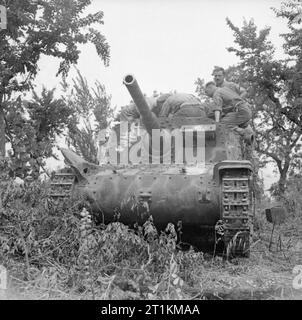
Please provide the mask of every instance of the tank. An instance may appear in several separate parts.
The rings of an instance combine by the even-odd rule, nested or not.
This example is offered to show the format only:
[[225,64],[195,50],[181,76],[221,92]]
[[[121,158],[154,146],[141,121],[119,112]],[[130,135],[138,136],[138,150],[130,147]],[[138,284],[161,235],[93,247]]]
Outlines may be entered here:
[[[244,138],[221,124],[207,117],[202,107],[188,104],[177,112],[166,117],[156,117],[148,105],[133,75],[126,75],[123,82],[130,94],[141,115],[138,124],[146,133],[148,146],[143,148],[149,150],[147,157],[142,158],[142,147],[140,161],[130,161],[121,163],[121,155],[116,157],[116,163],[105,163],[98,165],[87,162],[70,150],[60,149],[70,168],[57,172],[51,182],[51,197],[55,199],[70,197],[84,196],[91,203],[91,209],[98,220],[104,223],[110,223],[118,217],[119,221],[128,225],[142,224],[151,216],[156,227],[161,231],[170,223],[181,226],[181,243],[187,243],[204,250],[215,247],[220,238],[228,255],[248,257],[254,216],[253,166],[246,156],[246,148],[251,146],[252,136],[248,135]],[[173,134],[171,140],[171,153],[166,154],[161,147],[163,143],[156,142],[154,137],[162,136],[163,140],[169,133]],[[195,112],[184,112],[194,108]],[[117,127],[116,133],[121,130]]]

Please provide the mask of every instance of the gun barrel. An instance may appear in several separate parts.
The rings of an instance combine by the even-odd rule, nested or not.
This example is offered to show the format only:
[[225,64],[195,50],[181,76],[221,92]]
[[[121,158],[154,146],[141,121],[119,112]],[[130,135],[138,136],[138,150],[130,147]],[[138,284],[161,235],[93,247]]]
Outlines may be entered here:
[[160,127],[159,123],[156,117],[152,111],[151,111],[149,106],[145,99],[145,98],[134,76],[130,74],[129,74],[124,77],[124,78],[123,82],[127,88],[132,98],[140,113],[142,120],[143,123],[146,129],[149,134],[152,134],[152,129],[159,129]]

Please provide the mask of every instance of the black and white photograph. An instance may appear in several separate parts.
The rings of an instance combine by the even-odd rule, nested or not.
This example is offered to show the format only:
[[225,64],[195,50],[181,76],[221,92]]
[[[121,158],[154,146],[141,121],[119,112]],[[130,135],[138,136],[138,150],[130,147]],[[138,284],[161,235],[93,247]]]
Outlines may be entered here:
[[4,0],[0,0],[0,299],[4,305],[12,300],[74,301],[78,307],[84,301],[94,301],[95,319],[119,316],[123,318],[179,315],[202,316],[204,300],[302,300],[302,0]]

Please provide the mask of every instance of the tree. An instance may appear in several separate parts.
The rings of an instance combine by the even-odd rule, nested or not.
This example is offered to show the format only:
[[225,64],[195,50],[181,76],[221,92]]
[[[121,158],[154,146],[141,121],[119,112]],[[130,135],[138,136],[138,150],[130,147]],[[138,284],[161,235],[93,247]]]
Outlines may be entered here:
[[24,178],[29,175],[34,178],[38,178],[40,173],[40,169],[44,167],[45,159],[54,156],[53,151],[57,136],[63,133],[66,128],[73,119],[73,115],[74,111],[65,104],[63,100],[54,98],[54,89],[49,91],[44,88],[40,96],[33,91],[33,98],[29,101],[22,100],[20,96],[15,100],[11,101],[7,107],[7,111],[5,119],[6,123],[6,129],[8,141],[11,145],[9,169],[12,176],[16,176]]
[[[295,215],[296,214],[300,215],[302,211],[302,201],[301,197],[302,187],[302,179],[301,172],[300,174],[296,174],[292,175],[288,178],[287,185],[284,198],[284,203],[288,211],[289,212]],[[279,189],[278,184],[274,183],[270,188],[270,192],[273,197],[277,199],[279,198]]]
[[113,115],[113,110],[110,105],[111,101],[111,96],[107,95],[105,88],[102,84],[97,81],[94,88],[89,88],[87,81],[78,70],[77,76],[73,81],[73,86],[69,94],[68,93],[70,87],[64,80],[62,84],[66,95],[64,99],[66,106],[73,111],[73,115],[72,120],[68,124],[67,143],[80,155],[85,159],[93,163],[98,163],[97,154],[98,156],[97,135],[101,130],[105,129],[109,126],[109,122]]
[[273,9],[277,17],[280,17],[287,20],[287,25],[290,31],[281,35],[285,39],[284,47],[285,53],[289,56],[290,60],[293,64],[291,79],[287,97],[290,101],[290,104],[283,107],[281,111],[286,117],[297,125],[302,127],[302,30],[301,26],[302,20],[302,14],[301,1],[297,0],[290,0],[282,3],[280,9],[274,8]]
[[274,60],[274,47],[268,39],[270,28],[263,28],[257,35],[257,28],[253,20],[248,22],[244,21],[242,29],[237,28],[228,18],[227,23],[234,33],[236,47],[231,47],[227,50],[234,53],[239,57],[240,61],[237,66],[228,69],[229,78],[244,85],[249,88],[249,101],[254,108],[253,117],[254,130],[256,131],[256,148],[260,155],[260,159],[263,164],[272,161],[276,163],[280,176],[278,184],[280,196],[284,194],[288,175],[290,171],[295,169],[301,162],[301,137],[302,133],[301,126],[287,116],[283,111],[289,106],[293,106],[296,98],[292,83],[296,74],[295,67],[291,66],[288,59],[280,60]]
[[0,31],[0,139],[0,155],[5,156],[5,137],[7,133],[5,123],[7,114],[11,105],[9,102],[15,93],[29,90],[32,86],[32,82],[38,71],[38,62],[41,55],[48,55],[60,59],[60,65],[57,75],[61,75],[66,76],[71,65],[77,63],[80,52],[77,45],[89,42],[94,44],[98,54],[102,59],[106,66],[109,62],[109,47],[104,36],[96,29],[92,27],[95,24],[103,24],[103,12],[99,12],[83,16],[83,12],[92,1],[89,0],[0,0],[0,4],[7,8],[7,29]]
[[[274,162],[278,169],[280,176],[278,184],[278,194],[282,196],[285,191],[287,178],[301,167],[302,154],[301,149],[301,113],[302,97],[302,75],[301,71],[302,51],[301,47],[302,39],[302,30],[292,27],[293,21],[292,17],[297,17],[297,6],[293,5],[294,1],[289,1],[289,5],[284,4],[280,11],[275,9],[276,15],[288,18],[291,32],[284,36],[286,41],[284,46],[285,52],[290,56],[278,61],[274,57],[275,48],[268,38],[271,29],[267,27],[259,31],[253,20],[244,21],[242,28],[237,27],[227,18],[227,23],[234,34],[234,46],[227,49],[240,59],[237,65],[229,67],[226,71],[228,80],[236,82],[248,89],[248,99],[253,109],[253,126],[256,133],[256,149],[259,155],[261,165],[263,166],[269,162]],[[203,95],[204,84],[200,78],[196,81],[198,95]]]

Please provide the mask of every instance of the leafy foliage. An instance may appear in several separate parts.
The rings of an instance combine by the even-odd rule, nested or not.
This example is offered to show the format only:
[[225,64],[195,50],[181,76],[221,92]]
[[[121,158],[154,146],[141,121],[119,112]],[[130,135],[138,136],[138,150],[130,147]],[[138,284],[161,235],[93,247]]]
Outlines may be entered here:
[[[233,81],[248,89],[248,100],[253,109],[253,126],[256,133],[256,149],[259,155],[260,165],[264,166],[269,162],[273,162],[277,167],[280,175],[279,184],[279,194],[281,198],[285,191],[288,174],[295,171],[301,166],[302,146],[302,133],[300,117],[301,109],[300,103],[301,89],[301,77],[300,66],[299,38],[302,30],[294,27],[292,17],[297,15],[298,5],[293,3],[296,1],[289,1],[283,4],[281,10],[274,9],[278,16],[289,19],[290,34],[284,35],[286,42],[284,48],[290,59],[276,60],[274,56],[275,48],[269,40],[270,27],[266,27],[258,32],[257,27],[253,20],[248,21],[244,20],[242,28],[236,27],[227,17],[227,23],[234,34],[234,46],[228,48],[228,51],[234,53],[239,59],[238,65],[229,67],[226,71],[228,80]],[[204,84],[200,78],[196,83],[198,92],[202,97]]]
[[26,178],[29,174],[33,179],[39,177],[41,168],[44,168],[45,159],[54,156],[53,151],[57,136],[63,133],[64,130],[73,119],[73,110],[66,106],[63,100],[54,98],[54,90],[48,91],[44,88],[40,96],[33,91],[33,97],[30,101],[22,100],[20,97],[7,103],[6,126],[6,131],[7,139],[11,146],[10,159],[11,157],[10,169],[11,175],[22,178]]
[[77,76],[73,81],[73,85],[71,88],[64,80],[63,85],[65,94],[64,101],[68,108],[74,111],[72,120],[68,125],[68,133],[67,142],[69,146],[73,147],[75,151],[85,159],[93,163],[98,163],[97,154],[98,152],[97,137],[98,132],[108,127],[113,114],[113,109],[111,109],[111,96],[107,95],[104,85],[97,81],[94,88],[90,89],[87,81],[78,70]]
[[285,39],[284,47],[285,53],[289,56],[289,60],[294,64],[291,70],[291,76],[289,80],[289,90],[287,94],[287,98],[291,103],[283,107],[281,111],[289,119],[296,124],[301,127],[302,121],[302,48],[301,9],[301,2],[297,0],[290,0],[282,2],[281,9],[273,8],[276,16],[287,20],[287,25],[290,31],[281,35]]
[[239,47],[229,47],[228,51],[233,52],[239,57],[240,61],[239,65],[228,70],[229,77],[237,82],[245,84],[249,89],[249,101],[254,108],[253,117],[254,128],[256,132],[257,147],[262,165],[272,160],[276,164],[280,174],[279,184],[280,196],[284,195],[287,177],[290,170],[294,170],[300,165],[301,157],[301,127],[287,117],[283,111],[291,105],[294,105],[295,93],[292,84],[294,80],[295,70],[288,62],[288,60],[274,60],[274,48],[272,44],[268,39],[270,28],[264,28],[257,33],[257,28],[252,20],[248,22],[244,21],[244,24],[241,30],[233,24],[228,18],[227,23],[234,33],[235,43]]
[[71,65],[77,63],[80,52],[78,45],[90,42],[94,44],[98,54],[102,59],[106,66],[109,62],[109,47],[104,36],[98,30],[93,27],[94,24],[103,24],[103,12],[99,12],[83,16],[83,12],[91,2],[90,0],[68,0],[64,1],[60,0],[11,0],[9,1],[1,0],[0,4],[7,8],[7,18],[8,22],[7,29],[1,31],[0,38],[0,54],[1,58],[0,71],[0,154],[5,156],[5,145],[4,132],[5,124],[4,120],[9,110],[12,93],[28,90],[32,87],[32,82],[38,71],[38,61],[42,54],[55,57],[61,61],[58,73],[66,76]]
[[31,264],[41,266],[45,264],[50,256],[57,261],[64,264],[73,262],[77,253],[78,237],[78,233],[76,226],[78,222],[78,218],[71,213],[75,206],[69,206],[70,210],[65,206],[54,210],[53,206],[48,207],[47,197],[48,187],[39,182],[32,182],[19,185],[11,180],[7,180],[5,189],[1,189],[1,206],[0,210],[1,222],[1,257],[4,261],[14,256],[24,257],[27,269],[27,275]]
[[[168,226],[166,231],[157,236],[157,232],[150,219],[143,227],[137,227],[136,231],[132,230],[118,222],[112,224],[96,226],[88,211],[82,208],[83,203],[80,199],[76,202],[68,200],[61,203],[55,203],[47,198],[48,189],[47,185],[36,182],[19,185],[7,177],[5,181],[1,181],[2,186],[0,196],[1,201],[0,212],[1,227],[0,240],[0,263],[8,267],[16,264],[16,260],[23,261],[22,269],[18,271],[18,276],[27,281],[38,280],[42,272],[46,277],[55,277],[60,289],[65,290],[70,286],[75,286],[79,292],[85,291],[93,294],[102,292],[103,298],[108,298],[111,285],[122,291],[129,290],[133,297],[141,298],[155,290],[151,283],[161,283],[167,295],[177,294],[176,287],[181,282],[178,275],[178,262],[175,257],[176,249],[176,234],[173,226]],[[108,283],[108,277],[113,283]]]

